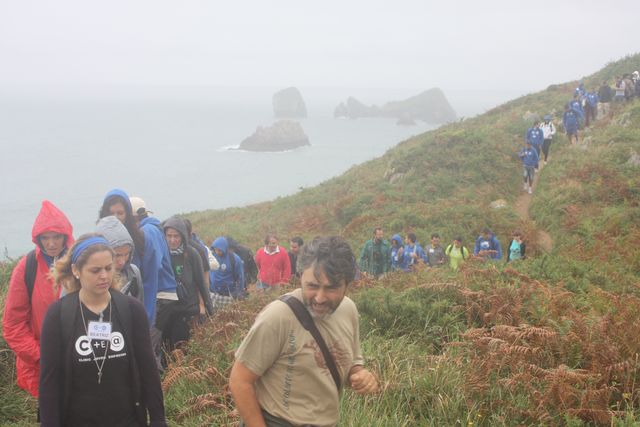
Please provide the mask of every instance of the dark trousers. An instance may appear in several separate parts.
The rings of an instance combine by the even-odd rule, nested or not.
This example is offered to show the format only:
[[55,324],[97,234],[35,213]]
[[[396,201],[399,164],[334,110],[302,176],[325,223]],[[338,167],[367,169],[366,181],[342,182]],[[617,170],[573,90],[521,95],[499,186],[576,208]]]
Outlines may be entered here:
[[590,124],[591,120],[595,121],[596,113],[596,108],[592,106],[588,103],[586,103],[585,108],[585,125],[587,128]]
[[542,151],[544,155],[544,161],[547,161],[549,150],[552,140],[553,139],[545,139],[542,146]]

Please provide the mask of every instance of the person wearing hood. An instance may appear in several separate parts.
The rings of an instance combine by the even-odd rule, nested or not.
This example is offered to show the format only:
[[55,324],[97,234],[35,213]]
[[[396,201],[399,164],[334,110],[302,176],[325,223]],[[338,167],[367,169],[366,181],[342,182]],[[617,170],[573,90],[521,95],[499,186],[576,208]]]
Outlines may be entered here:
[[56,301],[60,294],[60,289],[54,287],[54,283],[49,274],[55,261],[63,256],[74,241],[72,234],[73,228],[65,214],[49,201],[45,200],[32,228],[32,240],[36,248],[26,256],[20,259],[12,273],[6,299],[2,323],[3,338],[16,355],[17,384],[33,396],[38,397],[41,329],[48,306]]
[[211,249],[219,264],[219,268],[210,272],[210,287],[212,304],[215,310],[240,298],[244,298],[246,291],[244,269],[244,264],[239,255],[230,250],[228,240],[224,237],[218,237],[212,244]]
[[190,336],[190,324],[194,316],[213,313],[208,288],[204,280],[201,256],[190,243],[190,234],[184,219],[177,216],[173,216],[162,223],[165,237],[169,248],[174,275],[178,284],[177,292],[178,300],[164,300],[159,297],[158,316],[158,323],[170,350],[174,349],[178,343],[188,340]]
[[[144,303],[150,325],[155,326],[157,293],[175,294],[177,286],[173,272],[169,250],[158,220],[150,216],[141,198],[130,198],[123,190],[115,189],[107,193],[103,201],[99,216],[101,218],[112,215],[116,216],[126,227],[134,242],[135,250],[133,256],[132,263],[138,266],[142,273],[143,285],[145,298]],[[138,204],[134,208],[131,201],[132,199]]]
[[580,127],[584,123],[585,117],[585,115],[582,103],[582,98],[577,95],[575,95],[573,100],[569,103],[570,107],[575,113],[578,119]]
[[563,125],[566,134],[569,140],[570,144],[574,145],[578,144],[579,140],[578,127],[579,129],[579,118],[577,114],[571,107],[571,106],[568,102],[565,107],[565,111],[563,115]]
[[132,238],[124,225],[114,216],[107,216],[99,220],[96,226],[96,232],[104,237],[109,243],[115,254],[114,259],[114,265],[116,272],[120,275],[121,283],[120,292],[126,295],[130,295],[144,303],[144,292],[142,278],[140,270],[136,265],[131,262],[135,251],[135,246]]
[[404,246],[402,241],[402,237],[398,234],[394,234],[391,239],[391,250],[390,254],[391,260],[391,270],[394,271],[402,270],[404,262]]
[[525,138],[525,142],[530,142],[537,152],[539,156],[540,154],[544,140],[544,134],[542,130],[539,126],[539,122],[537,119],[533,121],[532,127],[527,130]]
[[529,194],[532,194],[532,188],[534,180],[535,172],[539,165],[539,158],[536,150],[532,147],[531,142],[527,141],[526,146],[520,151],[519,156],[522,160],[524,171],[523,170],[524,184],[524,191],[528,191]]

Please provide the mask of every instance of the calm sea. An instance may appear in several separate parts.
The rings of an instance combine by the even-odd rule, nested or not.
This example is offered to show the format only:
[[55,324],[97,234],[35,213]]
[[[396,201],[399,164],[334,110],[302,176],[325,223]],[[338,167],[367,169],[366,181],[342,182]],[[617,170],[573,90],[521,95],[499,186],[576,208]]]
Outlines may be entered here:
[[[416,94],[410,91],[301,90],[309,112],[309,118],[300,121],[311,142],[312,146],[284,153],[256,153],[226,150],[254,132],[258,125],[271,125],[274,121],[270,97],[276,89],[167,88],[127,89],[121,88],[97,92],[37,91],[0,91],[0,247],[7,256],[15,257],[31,249],[31,228],[43,199],[49,199],[67,214],[74,227],[74,235],[92,231],[104,194],[115,186],[143,198],[158,218],[164,219],[176,213],[244,205],[294,193],[300,188],[314,185],[343,172],[354,165],[383,154],[386,150],[411,136],[434,128],[423,123],[410,127],[397,126],[391,119],[333,120],[333,108],[351,94],[368,103],[379,103]],[[492,102],[486,100],[466,107],[467,115],[480,112]]]

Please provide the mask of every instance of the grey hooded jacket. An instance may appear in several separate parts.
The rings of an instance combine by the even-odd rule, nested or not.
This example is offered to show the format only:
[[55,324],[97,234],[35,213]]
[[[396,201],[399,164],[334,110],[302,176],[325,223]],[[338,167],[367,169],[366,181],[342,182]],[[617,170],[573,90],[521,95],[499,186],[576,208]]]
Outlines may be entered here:
[[96,232],[104,236],[113,249],[124,246],[131,246],[131,255],[124,268],[120,273],[123,283],[123,287],[119,290],[126,295],[131,295],[143,303],[144,301],[144,293],[140,269],[135,265],[131,263],[131,258],[135,250],[134,242],[126,228],[115,216],[108,216],[99,220],[96,226]]

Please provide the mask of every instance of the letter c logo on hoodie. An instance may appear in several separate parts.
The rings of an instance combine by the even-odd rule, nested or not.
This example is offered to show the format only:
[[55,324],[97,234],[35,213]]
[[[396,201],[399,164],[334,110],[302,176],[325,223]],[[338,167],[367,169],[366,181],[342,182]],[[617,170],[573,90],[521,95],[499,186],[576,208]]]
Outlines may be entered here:
[[86,335],[82,335],[76,340],[75,347],[76,352],[81,356],[87,356],[92,353],[91,345],[91,341]]

